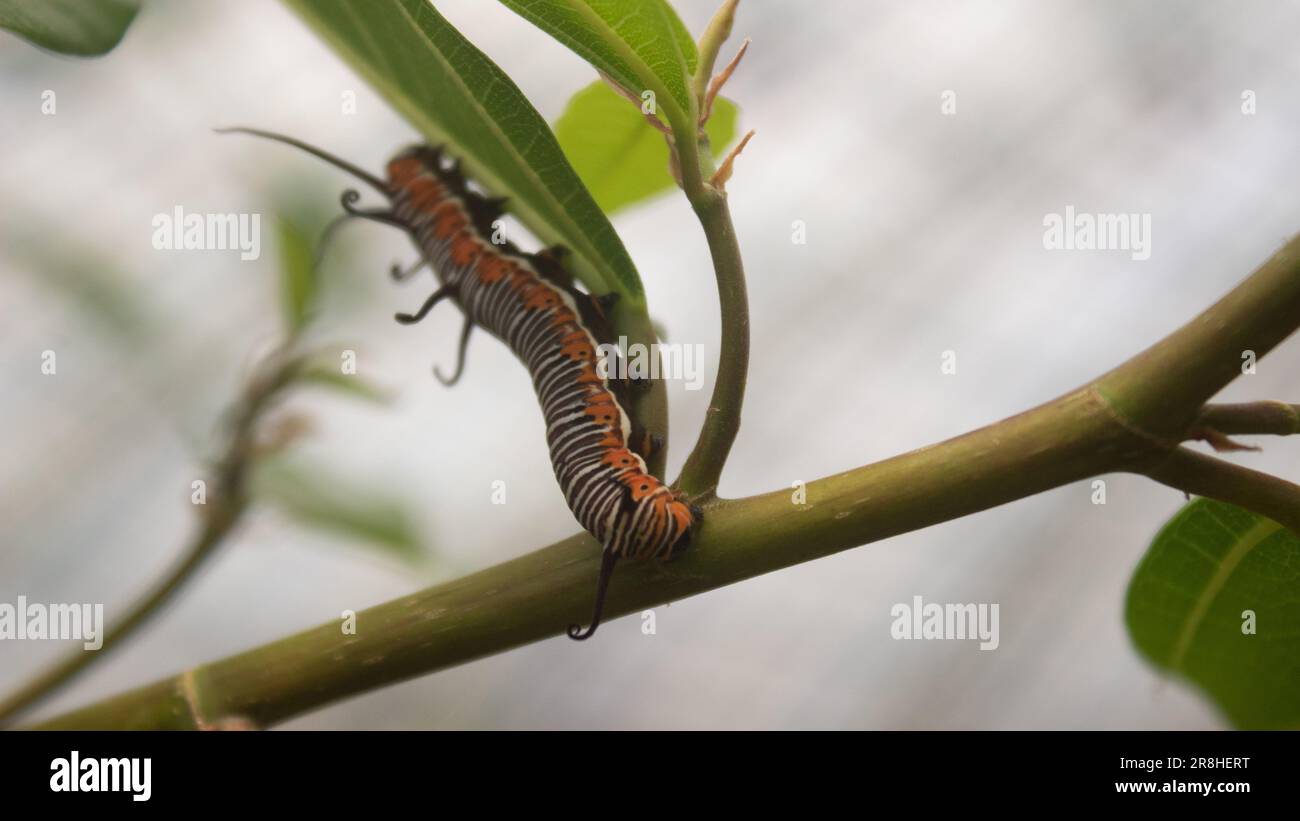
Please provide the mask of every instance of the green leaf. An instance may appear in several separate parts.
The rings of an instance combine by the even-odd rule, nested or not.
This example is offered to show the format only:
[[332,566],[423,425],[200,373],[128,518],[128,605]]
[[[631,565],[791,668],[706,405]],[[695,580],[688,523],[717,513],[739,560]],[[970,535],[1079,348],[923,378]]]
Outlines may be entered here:
[[695,41],[666,0],[500,0],[507,6],[546,32],[637,97],[647,90],[655,92],[657,106],[663,106],[674,124],[684,123],[686,116],[695,110],[690,89],[698,58]]
[[615,231],[569,165],[546,123],[509,78],[492,61],[457,32],[426,0],[373,0],[362,7],[346,0],[285,0],[305,20],[433,144],[450,142],[471,176],[495,195],[509,197],[509,209],[543,241],[569,247],[575,275],[590,289],[599,293],[614,291],[636,306],[644,305],[643,289],[631,260]]
[[79,56],[97,56],[108,52],[118,44],[139,10],[140,0],[0,0],[0,28],[6,29],[36,45],[60,53]]
[[[1130,635],[1141,653],[1159,668],[1180,675],[1205,691],[1238,727],[1251,729],[1300,727],[1300,537],[1269,519],[1226,503],[1202,498],[1189,503],[1162,528],[1133,576],[1127,595],[1126,619]],[[1253,634],[1248,616],[1254,613]]]
[[388,404],[393,400],[389,393],[354,374],[346,374],[338,370],[337,366],[322,364],[308,366],[297,377],[301,383],[329,388],[354,397],[378,404]]
[[281,304],[287,329],[292,333],[301,330],[307,323],[315,306],[318,290],[311,243],[304,232],[288,219],[280,218],[277,222],[281,293]]
[[427,558],[423,543],[407,510],[401,502],[381,495],[372,488],[358,488],[348,480],[332,476],[317,465],[308,466],[282,458],[269,458],[258,463],[252,477],[253,498],[273,506],[302,525],[345,537],[376,547],[405,562],[415,564]]
[[15,242],[7,249],[19,264],[19,272],[30,272],[33,282],[66,299],[88,323],[115,341],[133,349],[154,347],[163,325],[151,310],[144,295],[132,285],[134,278],[116,267],[110,252],[82,246],[66,238],[57,242],[52,240],[38,245],[24,241]]
[[[573,95],[555,126],[557,139],[583,182],[607,214],[673,187],[674,183],[669,168],[669,149],[663,134],[649,124],[636,106],[611,89],[603,81],[597,81]],[[721,157],[735,138],[738,112],[734,104],[720,96],[715,101],[710,119],[705,128],[713,154]]]

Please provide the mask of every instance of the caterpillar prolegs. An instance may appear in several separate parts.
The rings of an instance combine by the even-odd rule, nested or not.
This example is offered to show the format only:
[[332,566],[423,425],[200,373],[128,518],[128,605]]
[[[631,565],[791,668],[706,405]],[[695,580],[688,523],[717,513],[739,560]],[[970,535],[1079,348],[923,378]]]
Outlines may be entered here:
[[528,255],[509,243],[492,243],[492,223],[502,212],[502,202],[484,197],[469,188],[456,163],[445,164],[441,150],[424,146],[409,148],[390,160],[383,180],[307,144],[285,136],[252,129],[229,129],[286,143],[313,154],[361,179],[389,199],[389,209],[356,209],[359,194],[351,189],[343,194],[344,217],[364,217],[399,227],[408,232],[421,255],[419,264],[405,271],[394,267],[393,278],[405,278],[427,263],[441,284],[415,314],[398,314],[399,322],[417,322],[444,298],[454,301],[465,315],[454,375],[439,380],[451,385],[461,374],[469,334],[476,325],[506,343],[529,371],[545,418],[547,443],[554,472],[568,506],[580,524],[604,545],[591,626],[569,625],[568,636],[580,640],[590,637],[598,627],[609,580],[617,559],[672,558],[688,547],[699,512],[647,470],[642,454],[633,449],[630,421],[600,363],[597,339],[606,334],[601,301],[575,289],[563,266],[559,248]]

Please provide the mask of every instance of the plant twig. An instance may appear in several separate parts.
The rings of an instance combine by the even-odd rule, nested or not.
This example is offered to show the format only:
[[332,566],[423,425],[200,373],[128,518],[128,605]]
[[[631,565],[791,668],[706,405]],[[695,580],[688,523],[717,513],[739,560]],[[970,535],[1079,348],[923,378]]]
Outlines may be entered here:
[[1250,469],[1184,448],[1179,448],[1138,471],[1159,482],[1191,494],[1209,497],[1233,504],[1271,519],[1300,535],[1300,486],[1275,476]]
[[286,358],[282,352],[275,352],[252,379],[246,392],[232,409],[227,448],[213,471],[212,487],[202,511],[202,521],[192,541],[170,572],[147,593],[130,606],[112,628],[106,630],[101,647],[95,651],[78,651],[47,671],[37,676],[0,702],[0,726],[4,726],[16,715],[29,709],[67,685],[74,678],[114,649],[160,612],[182,587],[196,575],[197,571],[238,524],[248,507],[245,484],[248,468],[255,456],[257,424],[266,409],[300,370],[302,360]]
[[[953,519],[1101,473],[1130,470],[1197,492],[1256,507],[1286,525],[1298,490],[1292,485],[1189,452],[1159,432],[1171,428],[1157,410],[1175,419],[1196,420],[1204,400],[1240,372],[1217,363],[1238,337],[1215,341],[1216,329],[1252,328],[1253,349],[1260,358],[1300,324],[1300,240],[1296,238],[1232,292],[1181,329],[1098,380],[1042,406],[945,442],[807,484],[805,503],[797,506],[787,490],[712,504],[693,550],[673,564],[628,564],[611,583],[606,609],[612,618],[864,544]],[[580,534],[520,558],[359,613],[356,635],[345,635],[331,623],[131,691],[44,722],[43,728],[192,728],[238,717],[263,727],[349,696],[562,633],[565,625],[585,616],[600,550],[588,534]],[[1169,400],[1168,368],[1185,375],[1211,371],[1214,377],[1195,376],[1195,390],[1177,390]]]
[[1278,401],[1261,401],[1245,403],[1225,404],[1207,404],[1202,410],[1196,424],[1198,428],[1207,428],[1227,435],[1277,435],[1282,436],[1300,434],[1300,405],[1283,403]]

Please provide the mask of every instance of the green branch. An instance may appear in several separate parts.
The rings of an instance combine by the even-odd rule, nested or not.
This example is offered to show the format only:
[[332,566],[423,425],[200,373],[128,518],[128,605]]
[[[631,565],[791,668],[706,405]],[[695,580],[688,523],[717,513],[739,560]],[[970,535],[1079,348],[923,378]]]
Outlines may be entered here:
[[[721,44],[730,36],[738,0],[726,0],[709,24],[699,44],[700,58],[692,85],[690,120],[686,123],[673,122],[675,152],[681,173],[682,187],[699,220],[708,244],[718,289],[721,321],[719,370],[704,421],[695,444],[675,485],[690,497],[707,501],[715,497],[722,470],[738,433],[747,379],[750,346],[748,297],[742,258],[724,189],[725,179],[715,181],[712,155],[699,120],[700,112],[708,108],[709,81]],[[729,167],[732,157],[728,157],[723,167]]]
[[708,241],[718,287],[721,320],[719,369],[704,421],[694,447],[676,484],[687,496],[708,498],[715,495],[720,476],[739,429],[747,376],[750,347],[748,299],[743,265],[725,194],[715,192],[701,197],[694,205]]
[[[741,500],[715,502],[704,519],[695,548],[673,564],[629,563],[611,583],[606,610],[610,617],[630,613],[854,547],[970,514],[1098,474],[1116,471],[1137,472],[1223,500],[1280,511],[1288,498],[1247,470],[1205,469],[1204,459],[1180,450],[1174,439],[1200,415],[1202,403],[1241,371],[1221,366],[1220,359],[1248,335],[1259,358],[1300,325],[1300,239],[1295,239],[1231,293],[1174,334],[1098,380],[1042,406],[957,438],[807,484],[802,505],[786,489]],[[359,613],[354,636],[332,623],[180,674],[47,721],[42,728],[191,728],[232,723],[266,726],[352,695],[560,634],[567,624],[586,617],[600,546],[582,533],[509,562]],[[1189,378],[1195,388],[1171,384],[1164,374],[1172,370]]]
[[1099,379],[1098,390],[1110,400],[1117,413],[1132,424],[1165,441],[1180,441],[1199,416],[1203,404],[1243,372],[1244,354],[1252,350],[1257,359],[1295,331],[1300,310],[1300,242],[1293,238],[1251,276],[1247,283],[1234,290],[1200,316],[1138,356]]
[[1138,471],[1159,482],[1186,492],[1231,503],[1271,519],[1300,535],[1300,487],[1286,480],[1179,447],[1174,451]]
[[1211,404],[1204,407],[1197,421],[1196,427],[1212,430],[1222,434],[1239,435],[1276,435],[1283,436],[1300,434],[1300,405],[1290,404],[1274,401],[1227,404]]

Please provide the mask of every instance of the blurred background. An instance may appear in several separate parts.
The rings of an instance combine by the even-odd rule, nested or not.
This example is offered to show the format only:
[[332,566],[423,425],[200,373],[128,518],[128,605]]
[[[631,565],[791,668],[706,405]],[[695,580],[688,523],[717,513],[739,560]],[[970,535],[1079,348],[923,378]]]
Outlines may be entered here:
[[[743,427],[721,486],[723,496],[746,496],[859,466],[985,425],[1072,389],[1173,330],[1238,282],[1300,227],[1300,104],[1294,95],[1300,4],[1289,2],[825,2],[801,5],[745,0],[734,34],[754,41],[727,94],[741,106],[740,128],[757,130],[728,187],[752,297],[753,360]],[[0,312],[0,601],[103,602],[109,621],[168,568],[194,527],[191,486],[218,445],[218,419],[281,330],[272,214],[293,213],[315,232],[349,180],[316,161],[279,146],[211,133],[212,126],[244,124],[296,134],[372,170],[417,135],[296,18],[275,1],[148,2],[121,45],[102,60],[70,61],[0,34]],[[557,638],[349,700],[287,723],[294,728],[1209,728],[1225,726],[1207,700],[1151,671],[1132,650],[1121,617],[1126,583],[1157,528],[1183,503],[1182,494],[1134,476],[1107,476],[1107,504],[1095,505],[1087,482],[662,607],[653,636],[634,617],[611,622],[587,645]],[[527,374],[495,340],[475,337],[462,384],[447,391],[429,373],[452,363],[460,317],[450,309],[411,329],[390,318],[419,304],[426,288],[391,286],[387,266],[412,257],[407,239],[382,225],[350,225],[326,265],[327,305],[312,334],[327,351],[356,350],[359,375],[394,395],[384,407],[321,391],[295,395],[285,410],[310,417],[311,435],[293,449],[302,465],[404,509],[419,556],[296,522],[273,507],[260,507],[160,618],[38,711],[48,715],[530,551],[576,530],[552,477]],[[615,217],[669,342],[703,343],[717,365],[717,304],[705,242],[686,200],[672,192]],[[438,0],[438,8],[512,77],[550,122],[594,73],[584,62],[496,3]],[[152,218],[179,205],[189,212],[262,212],[262,257],[245,263],[232,251],[154,251]],[[890,607],[918,595],[927,601],[999,603],[1001,647],[982,653],[974,641],[892,641]],[[1070,205],[1080,212],[1151,213],[1153,253],[1044,251],[1043,218]],[[1292,341],[1223,393],[1228,401],[1300,397],[1300,345]],[[68,651],[70,642],[0,643],[0,692],[8,691]],[[703,418],[713,371],[701,392],[670,384],[675,475]],[[1234,460],[1297,479],[1293,447],[1268,440]],[[674,0],[690,30],[701,32],[717,0]],[[41,374],[44,350],[57,351],[58,375]],[[57,92],[57,114],[41,114],[43,91]],[[341,114],[341,93],[355,91],[356,113]],[[506,482],[507,505],[491,504],[495,481]],[[945,90],[956,92],[956,115],[940,112]],[[957,373],[941,373],[943,352],[956,352]],[[1243,91],[1255,92],[1256,114],[1242,114]],[[791,242],[794,221],[806,224],[806,245]]]

